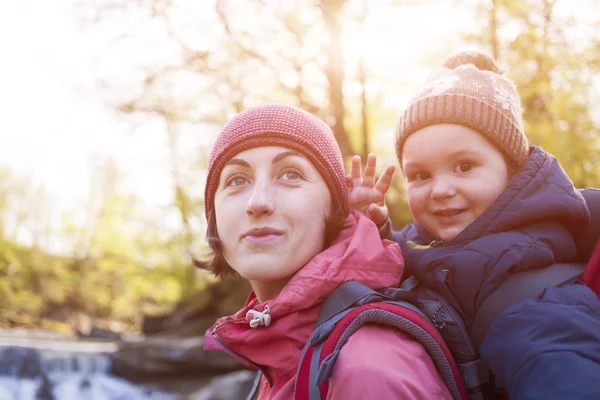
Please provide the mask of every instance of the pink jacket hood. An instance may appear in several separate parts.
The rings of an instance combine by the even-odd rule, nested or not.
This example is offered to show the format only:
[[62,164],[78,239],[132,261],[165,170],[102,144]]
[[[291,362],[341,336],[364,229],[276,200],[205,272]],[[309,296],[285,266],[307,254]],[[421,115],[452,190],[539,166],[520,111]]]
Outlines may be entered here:
[[[349,227],[341,232],[339,239],[327,249],[315,256],[308,264],[295,274],[276,298],[260,303],[252,292],[245,307],[234,315],[219,319],[214,326],[207,331],[205,337],[205,350],[219,349],[228,351],[248,365],[260,368],[275,390],[295,376],[298,362],[303,348],[314,328],[321,304],[329,293],[346,281],[359,281],[374,289],[390,286],[398,285],[402,276],[404,265],[400,249],[395,242],[380,239],[377,227],[367,218],[359,212],[353,212],[346,221]],[[266,305],[270,307],[271,325],[252,328],[246,318],[248,310],[263,311]]]

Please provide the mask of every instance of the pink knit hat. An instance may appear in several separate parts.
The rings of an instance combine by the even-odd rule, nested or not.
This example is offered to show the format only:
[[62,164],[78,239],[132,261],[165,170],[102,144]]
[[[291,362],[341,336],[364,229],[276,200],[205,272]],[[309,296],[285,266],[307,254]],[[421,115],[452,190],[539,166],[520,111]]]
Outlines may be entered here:
[[401,116],[398,122],[396,148],[398,158],[401,164],[403,143],[409,135],[430,125],[441,124],[456,124],[468,127],[484,135],[494,143],[520,168],[529,156],[528,140],[524,134],[521,103],[514,83],[505,77],[494,59],[485,53],[474,51],[464,51],[452,55],[445,61],[444,66],[433,75],[420,89]]
[[205,189],[205,212],[207,220],[214,207],[214,195],[218,185],[221,171],[227,161],[240,152],[252,148],[264,146],[281,146],[296,150],[308,158],[321,174],[329,189],[336,208],[342,211],[345,216],[349,213],[348,198],[342,154],[329,126],[313,115],[298,108],[286,105],[274,104],[267,104],[248,109],[237,115],[225,125],[212,150],[209,161],[207,181]]

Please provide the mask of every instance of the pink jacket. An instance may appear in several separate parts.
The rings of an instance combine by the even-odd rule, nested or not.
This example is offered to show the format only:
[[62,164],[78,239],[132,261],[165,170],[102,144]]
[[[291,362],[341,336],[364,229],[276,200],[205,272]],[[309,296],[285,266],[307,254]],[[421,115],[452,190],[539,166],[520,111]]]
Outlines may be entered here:
[[[314,328],[321,304],[328,294],[344,282],[359,281],[374,289],[398,285],[403,271],[403,259],[398,245],[392,241],[381,241],[376,226],[360,213],[356,212],[348,217],[349,226],[332,246],[316,256],[292,278],[276,298],[260,303],[252,292],[243,309],[232,316],[221,318],[205,335],[205,350],[218,349],[226,351],[250,367],[261,369],[264,375],[259,398],[267,400],[293,399],[296,370],[303,347]],[[328,398],[343,399],[451,399],[450,394],[423,346],[405,334],[390,328],[366,326],[357,331],[342,349],[331,378]],[[269,326],[251,328],[245,316],[249,310],[262,311],[267,304],[270,308],[271,322]]]

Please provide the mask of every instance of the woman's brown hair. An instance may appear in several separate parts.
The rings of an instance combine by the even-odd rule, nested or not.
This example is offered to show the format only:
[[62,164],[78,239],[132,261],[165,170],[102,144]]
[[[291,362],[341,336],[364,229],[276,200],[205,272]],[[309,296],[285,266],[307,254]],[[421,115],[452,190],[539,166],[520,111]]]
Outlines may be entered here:
[[[194,266],[200,269],[206,270],[210,272],[218,278],[239,277],[236,272],[227,262],[225,258],[222,243],[218,235],[216,220],[214,209],[209,215],[207,223],[207,232],[206,236],[211,252],[207,260],[201,260],[193,259]],[[329,216],[325,218],[325,237],[323,250],[329,247],[339,235],[342,230],[346,227],[345,223],[346,217],[341,209],[332,207],[332,210]]]

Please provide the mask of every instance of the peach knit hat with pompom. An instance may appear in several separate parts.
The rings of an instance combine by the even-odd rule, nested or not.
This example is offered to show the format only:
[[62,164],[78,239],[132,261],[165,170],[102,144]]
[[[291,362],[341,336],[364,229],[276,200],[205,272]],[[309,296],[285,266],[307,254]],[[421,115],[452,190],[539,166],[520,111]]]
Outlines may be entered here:
[[502,71],[492,57],[484,53],[476,51],[463,51],[450,56],[445,62],[443,68],[435,73],[419,90],[399,119],[397,129],[396,152],[401,164],[402,149],[404,142],[409,135],[430,125],[441,124],[458,124],[475,130],[484,135],[494,143],[512,160],[520,167],[524,164],[529,154],[529,145],[523,129],[522,108],[515,84],[504,76]]

